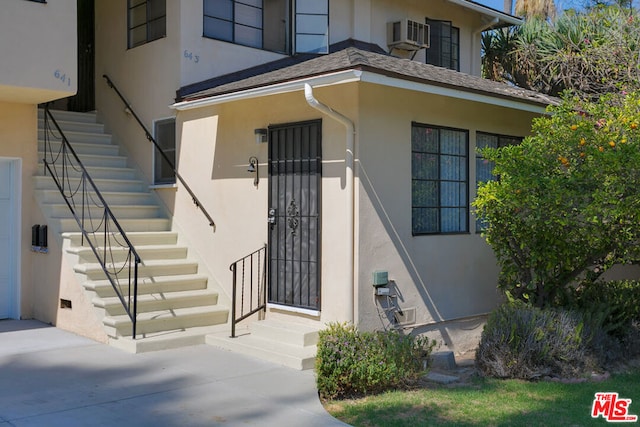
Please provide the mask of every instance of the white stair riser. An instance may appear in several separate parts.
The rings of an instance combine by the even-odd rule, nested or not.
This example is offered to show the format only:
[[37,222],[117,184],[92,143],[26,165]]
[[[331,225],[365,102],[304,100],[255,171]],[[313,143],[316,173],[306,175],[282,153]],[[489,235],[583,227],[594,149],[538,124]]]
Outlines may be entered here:
[[[125,206],[146,205],[144,206],[155,205],[155,201],[152,196],[148,193],[122,192],[109,192],[108,189],[101,189],[102,196],[110,207],[112,206],[116,207],[121,205]],[[44,190],[37,190],[38,195],[43,198],[39,199],[45,203],[57,204],[64,203],[63,197],[58,189]],[[89,193],[87,193],[88,199],[98,201],[99,199],[93,191]],[[71,189],[74,190],[78,189],[79,183],[71,184]],[[65,182],[68,186],[69,184],[65,179]]]
[[[185,259],[187,255],[187,248],[183,247],[170,247],[160,249],[156,249],[136,248],[136,251],[142,260],[168,260]],[[117,246],[115,246],[107,250],[108,259],[112,259],[117,262],[125,260],[128,256],[128,249]],[[91,248],[84,248],[78,251],[72,251],[79,256],[81,261],[88,262],[96,262],[95,256]],[[105,250],[102,248],[98,248],[99,253],[103,254]],[[114,242],[114,246],[119,243]]]
[[[95,113],[85,113],[65,111],[56,110],[51,112],[56,121],[70,121],[86,123],[96,123],[97,119]],[[38,111],[38,118],[43,119],[45,115],[44,110],[40,109]]]
[[[138,233],[132,232],[134,233],[127,233],[127,237],[134,246],[155,245],[173,245],[177,243],[177,233],[173,232],[152,232]],[[71,246],[81,246],[82,244],[83,238],[81,233],[71,233],[63,235],[63,238],[68,239]],[[117,240],[122,241],[121,235],[117,233],[113,233],[111,236]]]
[[[85,154],[77,154],[80,161],[86,168],[95,167],[110,167],[112,168],[127,167],[127,159],[123,156],[105,156]],[[68,169],[78,169],[77,173],[80,174],[77,163],[74,158],[71,162],[72,167]],[[46,158],[44,152],[39,152],[38,155],[40,159]],[[69,176],[75,176],[71,172]]]
[[[100,190],[106,192],[143,192],[146,187],[141,181],[137,180],[100,179],[94,177],[93,181]],[[49,175],[45,176],[38,176],[34,177],[35,188],[38,190],[54,190],[59,192],[58,188],[55,182]],[[72,188],[77,188],[80,184],[80,178],[67,178],[66,181]]]
[[[96,156],[92,154],[78,154],[78,157],[86,169],[93,167],[122,168],[127,167],[127,158],[123,156]],[[73,166],[68,169],[69,176],[79,176],[81,174],[80,169],[75,159],[71,163]],[[37,156],[41,159],[45,158],[45,153],[39,151]],[[76,170],[75,175],[72,170]],[[89,175],[93,178],[90,171]],[[58,171],[61,168],[57,167]]]
[[[66,130],[62,129],[65,136],[72,146],[75,143],[86,143],[107,144],[111,144],[112,140],[111,135],[103,133],[94,133],[71,131]],[[45,131],[42,129],[38,129],[38,140],[45,140]],[[54,135],[50,136],[50,138],[55,140],[59,139],[57,133],[57,129],[54,130]]]
[[251,326],[251,333],[261,338],[291,345],[299,346],[303,347],[316,345],[318,341],[318,332],[316,331],[301,332],[271,327],[268,322],[254,322]]
[[[143,278],[139,279],[138,290],[138,295],[157,293],[163,293],[194,290],[207,290],[207,279],[199,276],[194,276],[188,279],[177,279],[174,281],[150,281]],[[84,282],[84,288],[96,293],[97,296],[107,298],[117,296],[111,284],[105,281],[98,282]]]
[[[77,143],[72,143],[71,146],[74,152],[79,155],[83,154],[107,156],[115,156],[119,155],[119,148],[117,145],[107,144]],[[57,141],[52,141],[46,144],[41,139],[38,143],[38,150],[41,152],[45,152],[45,147],[47,152],[52,153],[55,157],[62,149],[62,143]],[[71,157],[72,153],[68,153]],[[51,157],[50,153],[49,157]]]
[[[171,222],[169,219],[161,218],[134,219],[118,218],[119,223],[125,232],[164,231],[170,230],[171,226]],[[73,218],[50,218],[49,223],[54,223],[61,232],[78,232],[79,228],[75,219]],[[90,228],[96,232],[100,232],[104,231],[104,224],[100,223],[94,222],[94,226]],[[112,227],[109,231],[113,231]]]
[[[65,132],[70,131],[74,132],[97,133],[104,133],[104,125],[99,123],[91,122],[84,122],[64,120],[55,118],[61,129]],[[39,117],[38,122],[39,129],[44,129],[44,119]],[[56,130],[55,125],[51,122],[51,126]]]
[[[193,274],[197,273],[198,266],[197,263],[187,262],[189,263],[173,263],[168,261],[167,263],[149,266],[147,265],[140,264],[138,268],[138,273],[139,277],[147,277],[151,278],[156,277],[163,276],[182,275]],[[99,280],[106,279],[105,274],[101,267],[93,265],[84,267],[81,263],[73,268],[78,273],[86,275],[89,280]],[[116,265],[114,270],[120,270],[123,265]]]
[[287,345],[280,345],[282,351],[275,351],[271,348],[267,348],[260,345],[259,340],[253,340],[249,344],[242,339],[222,338],[214,336],[208,335],[205,340],[206,343],[212,345],[224,348],[228,350],[289,367],[293,369],[302,370],[313,369],[315,364],[315,355],[317,351],[316,347],[312,346],[296,350],[286,349]]
[[[88,166],[84,165],[89,175],[93,179],[116,179],[133,180],[137,179],[136,173],[134,169],[116,166],[117,167]],[[79,178],[82,174],[82,172],[78,170],[72,169],[68,171],[68,178]],[[38,171],[45,171],[46,169],[43,163],[39,163],[38,167]],[[51,178],[48,171],[46,171],[44,176]]]
[[[168,330],[185,329],[191,327],[197,327],[223,323],[227,322],[228,312],[224,310],[219,310],[204,314],[200,314],[192,316],[175,316],[175,317],[141,321],[137,321],[137,334],[151,333]],[[108,335],[114,337],[118,335],[125,336],[131,336],[132,332],[130,322],[120,324],[113,326],[107,324],[109,317],[105,317],[105,329]]]
[[[141,302],[139,299],[137,306],[138,313],[143,313],[155,311],[194,307],[212,305],[216,305],[218,298],[217,294],[203,294],[199,296],[180,298],[163,299],[159,298],[154,301],[149,301]],[[126,314],[126,311],[120,302],[108,303],[103,307],[110,316],[121,315]],[[93,305],[101,306],[101,301],[97,298]]]
[[[132,219],[155,218],[159,217],[160,209],[157,205],[119,206],[110,205],[109,208],[118,221],[125,219]],[[71,218],[74,216],[66,204],[50,204],[45,206],[48,216],[55,218]],[[99,224],[104,214],[104,209],[99,207],[89,207],[85,206],[84,211],[84,217],[87,222],[90,218],[95,225]],[[79,206],[76,213],[78,217],[82,218],[82,211]]]

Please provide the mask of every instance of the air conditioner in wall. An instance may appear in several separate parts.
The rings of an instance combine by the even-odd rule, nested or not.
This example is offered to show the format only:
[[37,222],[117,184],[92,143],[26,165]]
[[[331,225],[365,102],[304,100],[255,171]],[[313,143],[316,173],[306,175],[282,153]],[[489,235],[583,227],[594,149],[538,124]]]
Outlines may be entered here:
[[408,19],[404,19],[400,21],[387,23],[388,48],[394,48],[406,50],[410,51],[414,51],[429,47],[429,25]]

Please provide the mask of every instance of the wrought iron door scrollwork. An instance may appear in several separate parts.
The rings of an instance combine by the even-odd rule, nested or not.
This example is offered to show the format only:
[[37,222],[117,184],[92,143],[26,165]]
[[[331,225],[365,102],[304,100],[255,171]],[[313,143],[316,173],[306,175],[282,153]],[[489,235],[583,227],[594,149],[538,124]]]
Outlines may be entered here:
[[295,199],[292,199],[287,209],[287,221],[290,231],[292,235],[296,235],[296,231],[299,225],[300,212],[296,203]]

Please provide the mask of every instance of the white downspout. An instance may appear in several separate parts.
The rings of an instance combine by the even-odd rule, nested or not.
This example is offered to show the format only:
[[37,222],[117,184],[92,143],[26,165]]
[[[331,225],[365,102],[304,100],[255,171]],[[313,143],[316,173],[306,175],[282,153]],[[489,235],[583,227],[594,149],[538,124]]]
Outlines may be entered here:
[[306,100],[311,107],[320,111],[335,120],[343,124],[346,128],[346,149],[345,162],[346,170],[345,174],[346,180],[345,187],[348,201],[347,206],[348,229],[347,234],[348,238],[347,261],[349,271],[348,278],[350,282],[346,287],[347,313],[347,320],[355,324],[354,312],[355,292],[355,287],[356,281],[354,276],[355,272],[354,261],[355,238],[354,195],[354,157],[355,127],[353,121],[340,113],[335,111],[326,105],[321,103],[314,97],[312,88],[309,84],[305,83],[304,87]]
[[[497,17],[485,24],[480,27],[472,32],[472,38],[471,61],[471,74],[475,74],[476,70],[476,37],[484,31],[499,23],[500,19]],[[481,75],[482,63],[480,58],[480,64],[478,66]]]

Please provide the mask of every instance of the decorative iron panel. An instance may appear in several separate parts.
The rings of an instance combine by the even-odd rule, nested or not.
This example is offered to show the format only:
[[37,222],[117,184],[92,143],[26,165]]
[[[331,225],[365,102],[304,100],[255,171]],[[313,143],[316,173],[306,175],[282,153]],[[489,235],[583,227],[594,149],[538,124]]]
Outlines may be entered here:
[[284,305],[314,310],[320,309],[320,211],[321,189],[321,120],[315,121],[275,126],[269,127],[269,208],[272,219],[269,239],[270,245],[269,302]]

